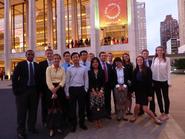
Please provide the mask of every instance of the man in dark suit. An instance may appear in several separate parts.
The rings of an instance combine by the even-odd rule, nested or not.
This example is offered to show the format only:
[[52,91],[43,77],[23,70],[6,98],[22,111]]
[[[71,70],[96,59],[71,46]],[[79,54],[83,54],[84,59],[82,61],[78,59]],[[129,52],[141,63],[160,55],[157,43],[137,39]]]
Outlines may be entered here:
[[37,117],[38,99],[38,72],[39,68],[37,63],[35,62],[33,62],[34,56],[34,51],[32,50],[27,50],[26,53],[26,60],[23,61],[18,63],[14,70],[12,81],[13,91],[16,98],[17,118],[17,125],[18,123],[17,132],[18,138],[23,139],[27,138],[26,137],[26,133],[25,131],[26,125],[26,119],[27,121],[27,125],[29,132],[34,133],[38,133],[38,132],[35,128],[36,121]]
[[40,77],[39,75],[40,84],[39,82],[41,97],[41,106],[42,122],[44,127],[48,126],[47,125],[47,121],[48,109],[47,103],[48,104],[47,102],[49,95],[50,92],[46,83],[46,71],[47,67],[51,65],[52,64],[53,54],[53,50],[50,48],[48,48],[45,52],[45,54],[47,58],[47,59],[39,63],[39,69],[40,73],[39,71],[40,75],[39,73]]
[[103,70],[104,70],[105,78],[105,87],[104,85],[105,89],[104,87],[105,97],[105,107],[107,114],[106,118],[111,119],[112,119],[111,116],[111,92],[112,86],[113,88],[111,81],[112,83],[112,69],[111,65],[106,62],[107,56],[105,52],[100,52],[99,55],[101,65]]
[[[149,59],[149,51],[146,49],[144,49],[144,51],[143,49],[141,53],[144,58],[145,65],[148,67],[151,67],[152,61],[153,60]],[[153,115],[157,116],[155,112],[155,99],[154,92],[152,89],[152,101],[150,101],[150,110],[155,114]]]

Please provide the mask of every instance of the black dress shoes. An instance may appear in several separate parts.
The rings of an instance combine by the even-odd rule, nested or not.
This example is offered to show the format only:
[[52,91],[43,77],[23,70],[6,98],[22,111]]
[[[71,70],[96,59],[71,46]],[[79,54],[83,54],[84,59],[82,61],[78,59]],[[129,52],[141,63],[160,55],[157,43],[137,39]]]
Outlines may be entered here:
[[106,117],[107,119],[111,119],[113,118],[109,115],[107,115]]
[[76,126],[72,126],[70,131],[74,133],[75,131],[76,133]]
[[85,124],[81,124],[83,125],[80,125],[80,128],[84,130],[87,130],[88,129],[86,125]]
[[29,133],[30,132],[33,134],[38,134],[40,132],[38,130],[34,128],[35,129],[29,129]]

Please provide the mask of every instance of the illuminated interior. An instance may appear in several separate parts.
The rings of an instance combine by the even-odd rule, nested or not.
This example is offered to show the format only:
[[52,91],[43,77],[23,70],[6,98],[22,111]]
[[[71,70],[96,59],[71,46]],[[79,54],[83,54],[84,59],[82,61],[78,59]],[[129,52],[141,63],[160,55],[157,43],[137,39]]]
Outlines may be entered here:
[[65,19],[66,37],[66,47],[69,48],[86,47],[90,46],[90,1],[88,0],[65,0],[64,4],[65,6]]
[[2,8],[0,8],[0,52],[1,54],[4,50],[4,9]]
[[[127,0],[118,1],[114,1],[104,0],[105,1],[99,0],[99,5],[101,5],[98,10],[99,12],[99,18],[100,34],[100,38],[101,46],[106,45],[127,44],[128,42],[128,23],[127,4]],[[98,20],[97,18],[96,20]]]

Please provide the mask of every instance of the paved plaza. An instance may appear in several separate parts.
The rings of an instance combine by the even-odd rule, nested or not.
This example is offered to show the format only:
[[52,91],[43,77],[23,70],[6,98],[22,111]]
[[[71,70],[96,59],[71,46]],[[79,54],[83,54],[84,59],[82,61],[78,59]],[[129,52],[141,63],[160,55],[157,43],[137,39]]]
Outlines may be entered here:
[[[171,108],[170,109],[170,119],[166,122],[160,126],[155,124],[147,115],[141,117],[134,123],[126,122],[124,121],[120,122],[116,121],[114,114],[112,120],[103,120],[104,127],[100,129],[96,129],[93,123],[86,122],[89,128],[87,131],[83,131],[79,128],[76,133],[70,133],[63,135],[57,135],[52,139],[63,139],[61,138],[70,139],[185,139],[185,106],[185,75],[172,75],[172,86],[170,89]],[[16,139],[16,121],[15,100],[11,88],[11,81],[0,81],[0,112],[1,110],[0,119],[0,139]],[[38,135],[28,134],[28,139],[49,139],[47,129],[42,128],[41,124],[40,113],[40,107],[39,109],[38,116],[38,120],[37,127],[40,131]],[[156,108],[158,109],[158,104]]]

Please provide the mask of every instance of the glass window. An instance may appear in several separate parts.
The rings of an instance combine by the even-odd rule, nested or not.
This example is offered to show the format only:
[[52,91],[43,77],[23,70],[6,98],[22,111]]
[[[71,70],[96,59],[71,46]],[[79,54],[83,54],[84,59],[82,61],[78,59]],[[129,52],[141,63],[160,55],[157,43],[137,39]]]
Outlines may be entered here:
[[26,50],[26,42],[25,35],[26,37],[25,33],[26,25],[26,4],[22,3],[21,4],[15,5],[12,6],[12,51],[13,53],[18,52],[22,52]]
[[53,49],[57,49],[57,30],[56,32],[57,28],[56,30],[57,26],[57,21],[56,16],[57,18],[56,11],[57,11],[56,6],[56,0],[52,0],[52,29],[53,27],[52,32],[53,30],[52,35],[53,33],[52,39],[53,45]]
[[45,46],[49,45],[48,44],[47,39],[46,40],[47,36],[47,26],[48,14],[47,16],[48,11],[47,0],[37,0],[36,3],[36,50],[45,50]]
[[88,0],[66,0],[64,1],[65,9],[65,19],[66,37],[66,47],[69,48],[87,47],[90,46],[90,1]]
[[4,49],[4,8],[0,8],[0,54],[3,53]]

